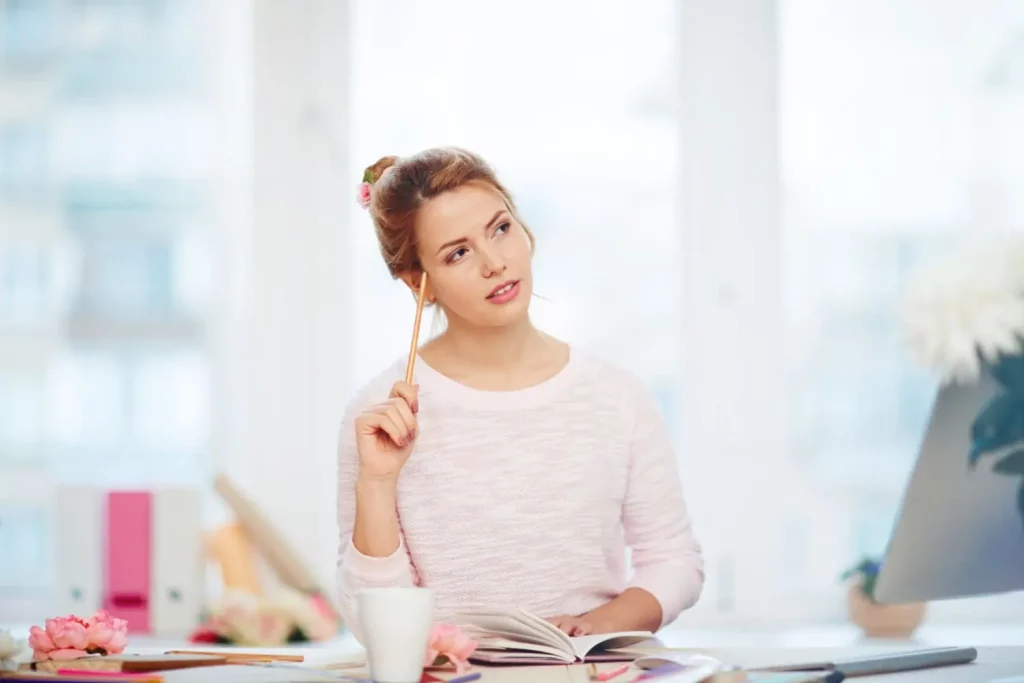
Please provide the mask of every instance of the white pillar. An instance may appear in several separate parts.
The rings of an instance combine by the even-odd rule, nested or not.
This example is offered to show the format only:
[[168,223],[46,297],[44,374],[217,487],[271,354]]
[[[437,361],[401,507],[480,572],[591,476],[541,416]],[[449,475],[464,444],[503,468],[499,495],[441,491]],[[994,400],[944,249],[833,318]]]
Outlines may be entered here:
[[735,613],[747,620],[771,611],[778,596],[767,594],[764,588],[784,585],[779,503],[787,494],[783,471],[787,450],[782,300],[776,4],[770,0],[681,0],[678,5],[680,165],[679,192],[683,253],[681,272],[684,290],[682,454],[683,476],[709,564],[707,591],[690,620],[714,620]]
[[[222,252],[226,271],[221,274],[224,314],[219,334],[223,419],[216,437],[220,467],[264,510],[327,589],[332,587],[337,542],[335,516],[336,444],[345,393],[345,361],[348,343],[344,322],[350,316],[347,285],[348,202],[355,198],[343,161],[347,146],[349,81],[349,4],[332,0],[255,0],[245,3],[250,13],[251,91],[232,84],[225,111],[239,111],[239,125],[245,132],[239,166],[223,169],[229,188],[223,214],[227,230]],[[251,162],[251,183],[238,181],[247,162]],[[224,130],[237,145],[240,133]]]

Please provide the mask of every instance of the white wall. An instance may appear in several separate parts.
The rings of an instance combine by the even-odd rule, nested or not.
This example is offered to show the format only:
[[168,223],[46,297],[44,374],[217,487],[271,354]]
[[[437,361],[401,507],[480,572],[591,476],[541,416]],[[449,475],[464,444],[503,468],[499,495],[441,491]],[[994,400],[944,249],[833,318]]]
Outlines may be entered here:
[[[799,605],[821,612],[811,599],[815,590],[836,591],[832,573],[804,574],[815,562],[792,563],[783,541],[793,526],[835,507],[818,503],[823,494],[808,489],[791,457],[784,341],[782,254],[783,227],[779,151],[778,27],[774,0],[689,0],[678,4],[680,170],[678,196],[684,259],[680,269],[683,289],[682,454],[686,479],[700,484],[687,492],[708,558],[707,593],[688,619],[703,622],[739,620],[778,623],[781,615],[798,622],[804,615]],[[828,522],[806,528],[806,545],[844,542]]]
[[[229,155],[222,173],[227,191],[223,203],[225,270],[221,275],[224,315],[219,333],[224,410],[216,438],[220,467],[263,509],[326,586],[332,586],[337,543],[335,517],[335,452],[343,400],[348,337],[344,328],[348,304],[346,258],[348,202],[354,197],[343,163],[348,132],[348,5],[330,0],[259,0],[238,3],[236,17],[251,22],[249,38],[232,47],[237,59],[223,67],[225,144],[237,146],[238,154]],[[251,79],[249,86],[232,78]]]

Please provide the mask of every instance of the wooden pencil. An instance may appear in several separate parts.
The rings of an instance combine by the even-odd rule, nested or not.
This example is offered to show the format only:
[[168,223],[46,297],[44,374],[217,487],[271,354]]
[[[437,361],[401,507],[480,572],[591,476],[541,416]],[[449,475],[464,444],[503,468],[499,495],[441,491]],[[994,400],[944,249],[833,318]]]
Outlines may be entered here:
[[422,317],[423,308],[426,300],[427,284],[427,273],[424,271],[421,276],[417,299],[417,305],[414,326],[407,364],[405,379],[405,384],[413,384],[413,378],[415,361],[418,350],[419,335]]
[[229,650],[217,651],[189,650],[169,650],[165,654],[212,655],[224,657],[230,664],[250,662],[304,662],[304,656],[272,653],[254,652],[234,652]]

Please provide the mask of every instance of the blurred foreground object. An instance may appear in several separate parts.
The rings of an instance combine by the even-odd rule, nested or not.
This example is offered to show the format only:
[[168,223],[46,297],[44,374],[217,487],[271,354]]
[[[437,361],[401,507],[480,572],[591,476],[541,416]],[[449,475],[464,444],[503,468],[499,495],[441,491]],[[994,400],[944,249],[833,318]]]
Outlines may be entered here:
[[338,631],[338,621],[328,604],[319,596],[308,596],[290,589],[285,589],[272,596],[257,595],[241,591],[226,591],[221,600],[211,604],[206,621],[191,634],[189,640],[194,643],[228,644],[242,646],[273,646],[295,643],[330,640]]
[[878,604],[874,596],[874,588],[881,565],[881,559],[869,556],[865,556],[855,565],[847,569],[842,575],[842,580],[848,582],[847,609],[849,619],[860,628],[867,638],[910,638],[923,622],[927,609],[927,603],[921,602],[893,605]]
[[984,455],[995,455],[994,474],[1022,478],[1017,497],[1017,509],[1024,524],[1024,239],[1005,239],[960,254],[944,264],[921,272],[910,284],[906,301],[905,326],[907,340],[917,361],[939,375],[943,384],[976,384],[989,377],[997,384],[996,393],[982,405],[971,425],[969,452],[965,454],[968,466],[973,470]]
[[1007,239],[962,253],[946,262],[924,270],[914,276],[908,286],[903,317],[905,338],[915,361],[939,376],[944,383],[976,381],[986,365],[997,365],[1004,357],[1021,355],[1024,350],[1024,240]]
[[56,495],[58,610],[59,614],[93,614],[102,609],[113,618],[126,620],[133,634],[149,634],[167,637],[182,637],[198,623],[205,595],[199,490],[191,488],[162,487],[151,490],[121,490],[90,486],[65,486]]
[[[207,534],[205,546],[208,558],[219,566],[224,592],[221,599],[208,605],[201,623],[190,635],[191,642],[265,646],[330,639],[339,631],[341,617],[307,567],[285,541],[283,536],[254,502],[245,497],[239,488],[223,474],[217,474],[214,481],[214,488],[235,515],[235,521],[220,527]],[[255,561],[258,554],[286,587],[268,594],[260,583]]]

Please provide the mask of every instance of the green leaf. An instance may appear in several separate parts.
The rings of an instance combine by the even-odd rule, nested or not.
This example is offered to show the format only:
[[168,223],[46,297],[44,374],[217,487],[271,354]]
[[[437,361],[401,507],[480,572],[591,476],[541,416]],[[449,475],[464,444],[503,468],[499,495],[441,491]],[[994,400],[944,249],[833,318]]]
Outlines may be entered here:
[[998,462],[992,469],[997,473],[1012,476],[1024,476],[1024,447],[1010,454]]
[[370,169],[366,169],[363,176],[362,181],[368,183],[373,184],[375,181],[372,173]]
[[1003,387],[1009,391],[1020,394],[1024,392],[1024,340],[1021,340],[1021,352],[1013,355],[1002,355],[997,363],[991,367],[990,372]]
[[861,588],[865,596],[866,596],[874,601],[874,591],[877,579],[877,575],[866,575]]
[[969,456],[969,463],[972,468],[984,454],[1013,445],[1024,437],[1024,400],[1005,392],[989,400],[974,420],[971,430],[971,450]]

